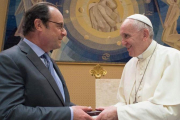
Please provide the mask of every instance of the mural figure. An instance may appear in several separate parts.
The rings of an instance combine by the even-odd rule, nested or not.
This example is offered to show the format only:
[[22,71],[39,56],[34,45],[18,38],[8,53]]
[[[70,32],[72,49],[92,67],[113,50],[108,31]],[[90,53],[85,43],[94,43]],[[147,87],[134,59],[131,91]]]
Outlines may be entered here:
[[145,3],[150,3],[152,1],[150,0],[144,0]]
[[[44,0],[21,0],[21,2],[20,2],[18,7],[15,13],[15,16],[23,12],[23,13],[27,11],[31,6],[39,2],[46,1]],[[23,37],[22,32],[23,19],[21,19],[21,21],[18,27],[16,32],[15,32],[14,36],[18,36]]]
[[99,3],[91,3],[89,6],[89,10],[90,18],[92,26],[92,28],[93,28],[99,31],[104,32],[110,32],[115,31],[119,28],[117,28],[117,23],[120,23],[120,17],[117,10],[117,5],[115,1],[116,0],[100,0]]
[[179,17],[180,14],[179,3],[180,0],[167,0],[167,2],[169,5],[168,12],[167,12],[164,24],[164,29],[162,35],[162,41],[170,46],[175,48],[179,50],[180,50],[180,33],[179,35],[176,29],[177,27],[177,21]]
[[[10,9],[8,13],[8,18],[4,46],[4,50],[13,46],[18,43],[22,36],[23,13],[33,5],[39,2],[48,1],[56,4],[65,16],[66,21],[70,20],[64,24],[68,31],[68,36],[63,39],[61,49],[52,51],[52,56],[55,60],[60,61],[66,61],[71,62],[75,61],[86,62],[95,62],[93,61],[102,62],[127,62],[130,58],[126,49],[121,45],[118,28],[120,27],[122,22],[126,16],[130,15],[135,13],[144,14],[150,18],[154,26],[154,38],[161,44],[165,43],[172,47],[180,50],[180,35],[178,19],[180,14],[180,0],[15,0],[10,0],[11,5]],[[103,59],[108,55],[108,59]],[[164,11],[160,11],[162,7]],[[162,34],[162,38],[158,36]],[[80,50],[83,49],[83,51]]]

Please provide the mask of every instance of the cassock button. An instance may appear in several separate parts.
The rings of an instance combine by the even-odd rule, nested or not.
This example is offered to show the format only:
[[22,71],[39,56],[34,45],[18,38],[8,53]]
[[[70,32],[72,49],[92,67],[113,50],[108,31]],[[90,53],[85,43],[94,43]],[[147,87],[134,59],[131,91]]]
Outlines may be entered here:
[[142,71],[141,70],[140,75],[142,75]]
[[139,90],[142,90],[142,84],[139,88]]

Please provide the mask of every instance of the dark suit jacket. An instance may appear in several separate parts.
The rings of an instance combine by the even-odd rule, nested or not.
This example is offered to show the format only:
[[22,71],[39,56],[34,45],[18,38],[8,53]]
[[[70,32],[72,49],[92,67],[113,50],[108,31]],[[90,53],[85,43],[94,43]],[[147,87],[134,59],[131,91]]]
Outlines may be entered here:
[[62,82],[64,88],[65,96],[65,103],[63,100],[61,93],[58,88],[55,81],[51,75],[49,71],[45,66],[41,60],[35,53],[23,40],[19,44],[11,48],[0,53],[0,120],[70,120],[71,116],[70,109],[68,106],[72,106],[74,104],[70,102],[70,99],[66,84],[63,77],[56,64],[54,63],[54,67]]

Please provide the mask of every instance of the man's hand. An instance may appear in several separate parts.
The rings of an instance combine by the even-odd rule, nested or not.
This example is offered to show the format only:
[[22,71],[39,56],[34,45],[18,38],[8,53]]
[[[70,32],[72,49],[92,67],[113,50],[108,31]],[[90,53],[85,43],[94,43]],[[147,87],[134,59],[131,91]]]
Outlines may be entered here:
[[73,120],[92,120],[94,119],[85,112],[88,112],[92,111],[92,108],[91,107],[79,106],[72,106],[74,116]]
[[96,110],[104,110],[97,116],[98,117],[94,119],[97,120],[118,120],[117,112],[117,108],[113,106],[109,106],[111,107],[100,108],[96,108]]

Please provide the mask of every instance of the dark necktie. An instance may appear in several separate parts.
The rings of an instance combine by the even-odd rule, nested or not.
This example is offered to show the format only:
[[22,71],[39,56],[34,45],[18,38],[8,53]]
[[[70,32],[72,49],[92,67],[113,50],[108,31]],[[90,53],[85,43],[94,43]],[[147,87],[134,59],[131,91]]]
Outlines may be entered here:
[[49,70],[55,81],[63,97],[63,98],[65,102],[65,98],[64,91],[62,83],[60,79],[55,72],[54,67],[53,69],[53,64],[48,54],[46,53],[44,53],[41,57],[43,58],[46,66]]

